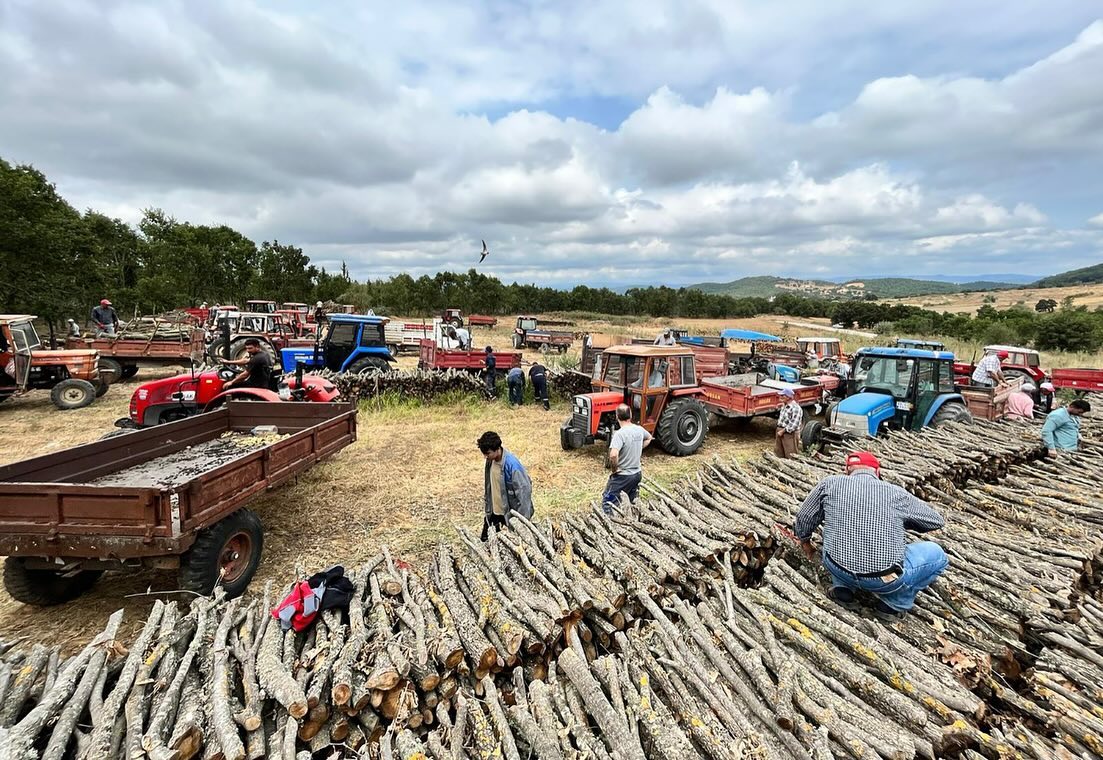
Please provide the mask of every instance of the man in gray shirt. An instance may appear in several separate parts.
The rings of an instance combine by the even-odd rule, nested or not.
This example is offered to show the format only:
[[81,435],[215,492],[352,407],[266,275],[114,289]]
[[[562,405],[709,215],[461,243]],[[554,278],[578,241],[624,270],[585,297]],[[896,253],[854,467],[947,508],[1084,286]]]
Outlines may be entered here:
[[631,421],[631,409],[627,404],[621,404],[616,411],[618,428],[612,435],[609,446],[609,466],[612,472],[603,495],[602,507],[606,514],[611,514],[613,506],[619,503],[619,496],[623,491],[628,497],[630,502],[635,503],[642,478],[641,461],[642,450],[652,441],[652,437],[645,429]]

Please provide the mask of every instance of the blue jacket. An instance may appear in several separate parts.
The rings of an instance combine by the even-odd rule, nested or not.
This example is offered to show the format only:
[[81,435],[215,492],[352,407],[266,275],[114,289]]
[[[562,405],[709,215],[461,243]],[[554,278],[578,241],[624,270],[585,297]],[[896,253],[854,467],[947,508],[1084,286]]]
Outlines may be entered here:
[[1080,421],[1078,417],[1071,415],[1066,406],[1052,412],[1047,416],[1041,433],[1044,444],[1047,449],[1076,450],[1079,444]]
[[[510,513],[515,511],[530,520],[534,513],[532,498],[532,484],[527,472],[516,456],[507,450],[503,452],[501,467],[504,484],[503,493],[507,506],[506,524],[509,525]],[[484,473],[484,509],[486,517],[493,514],[490,477],[491,469],[491,461],[486,461]]]

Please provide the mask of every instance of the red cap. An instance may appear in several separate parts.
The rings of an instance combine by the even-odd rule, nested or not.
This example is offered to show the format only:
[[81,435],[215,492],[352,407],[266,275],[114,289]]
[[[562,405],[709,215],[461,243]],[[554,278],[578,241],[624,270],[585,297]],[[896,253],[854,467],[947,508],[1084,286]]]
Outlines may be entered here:
[[998,350],[997,353],[998,358],[1002,360],[1009,358],[1009,352],[1005,350]]
[[111,302],[107,299],[102,299],[100,302],[101,305],[111,305]]
[[877,457],[869,451],[857,451],[849,454],[846,459],[846,464],[847,468],[860,466],[873,468],[879,475],[880,463]]

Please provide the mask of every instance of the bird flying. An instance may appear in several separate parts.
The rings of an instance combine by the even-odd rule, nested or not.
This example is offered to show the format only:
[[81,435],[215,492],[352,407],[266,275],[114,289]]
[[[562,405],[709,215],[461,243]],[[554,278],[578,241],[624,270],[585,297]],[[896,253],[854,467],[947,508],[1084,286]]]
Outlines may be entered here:
[[481,256],[479,261],[480,265],[483,262],[490,252],[489,251],[485,240],[482,240],[482,249]]

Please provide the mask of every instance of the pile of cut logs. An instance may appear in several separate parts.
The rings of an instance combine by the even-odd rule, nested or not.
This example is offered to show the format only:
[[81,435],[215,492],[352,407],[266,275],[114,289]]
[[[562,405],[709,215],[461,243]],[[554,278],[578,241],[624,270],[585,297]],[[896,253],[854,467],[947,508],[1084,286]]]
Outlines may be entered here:
[[356,589],[348,614],[328,610],[307,633],[285,632],[269,613],[276,596],[267,588],[263,600],[199,599],[186,610],[158,602],[134,642],[116,642],[120,612],[86,649],[67,659],[40,645],[0,653],[0,757],[188,757],[551,758],[735,758],[1092,757],[1102,748],[1103,606],[1103,448],[1093,443],[1080,455],[1038,461],[1037,428],[987,424],[868,442],[882,458],[886,476],[927,497],[948,521],[935,537],[951,557],[951,567],[902,622],[885,623],[833,604],[823,593],[823,572],[778,537],[774,522],[789,522],[811,484],[841,470],[842,457],[707,464],[697,475],[668,488],[649,483],[647,500],[606,515],[596,508],[538,524],[519,519],[485,543],[461,529],[456,545],[440,544],[423,572],[384,553],[350,574]]
[[428,402],[444,395],[467,394],[483,398],[487,397],[486,383],[476,375],[458,370],[397,370],[388,372],[336,373],[328,371],[314,372],[327,377],[338,389],[345,400],[362,400],[373,399],[390,393],[405,398]]

